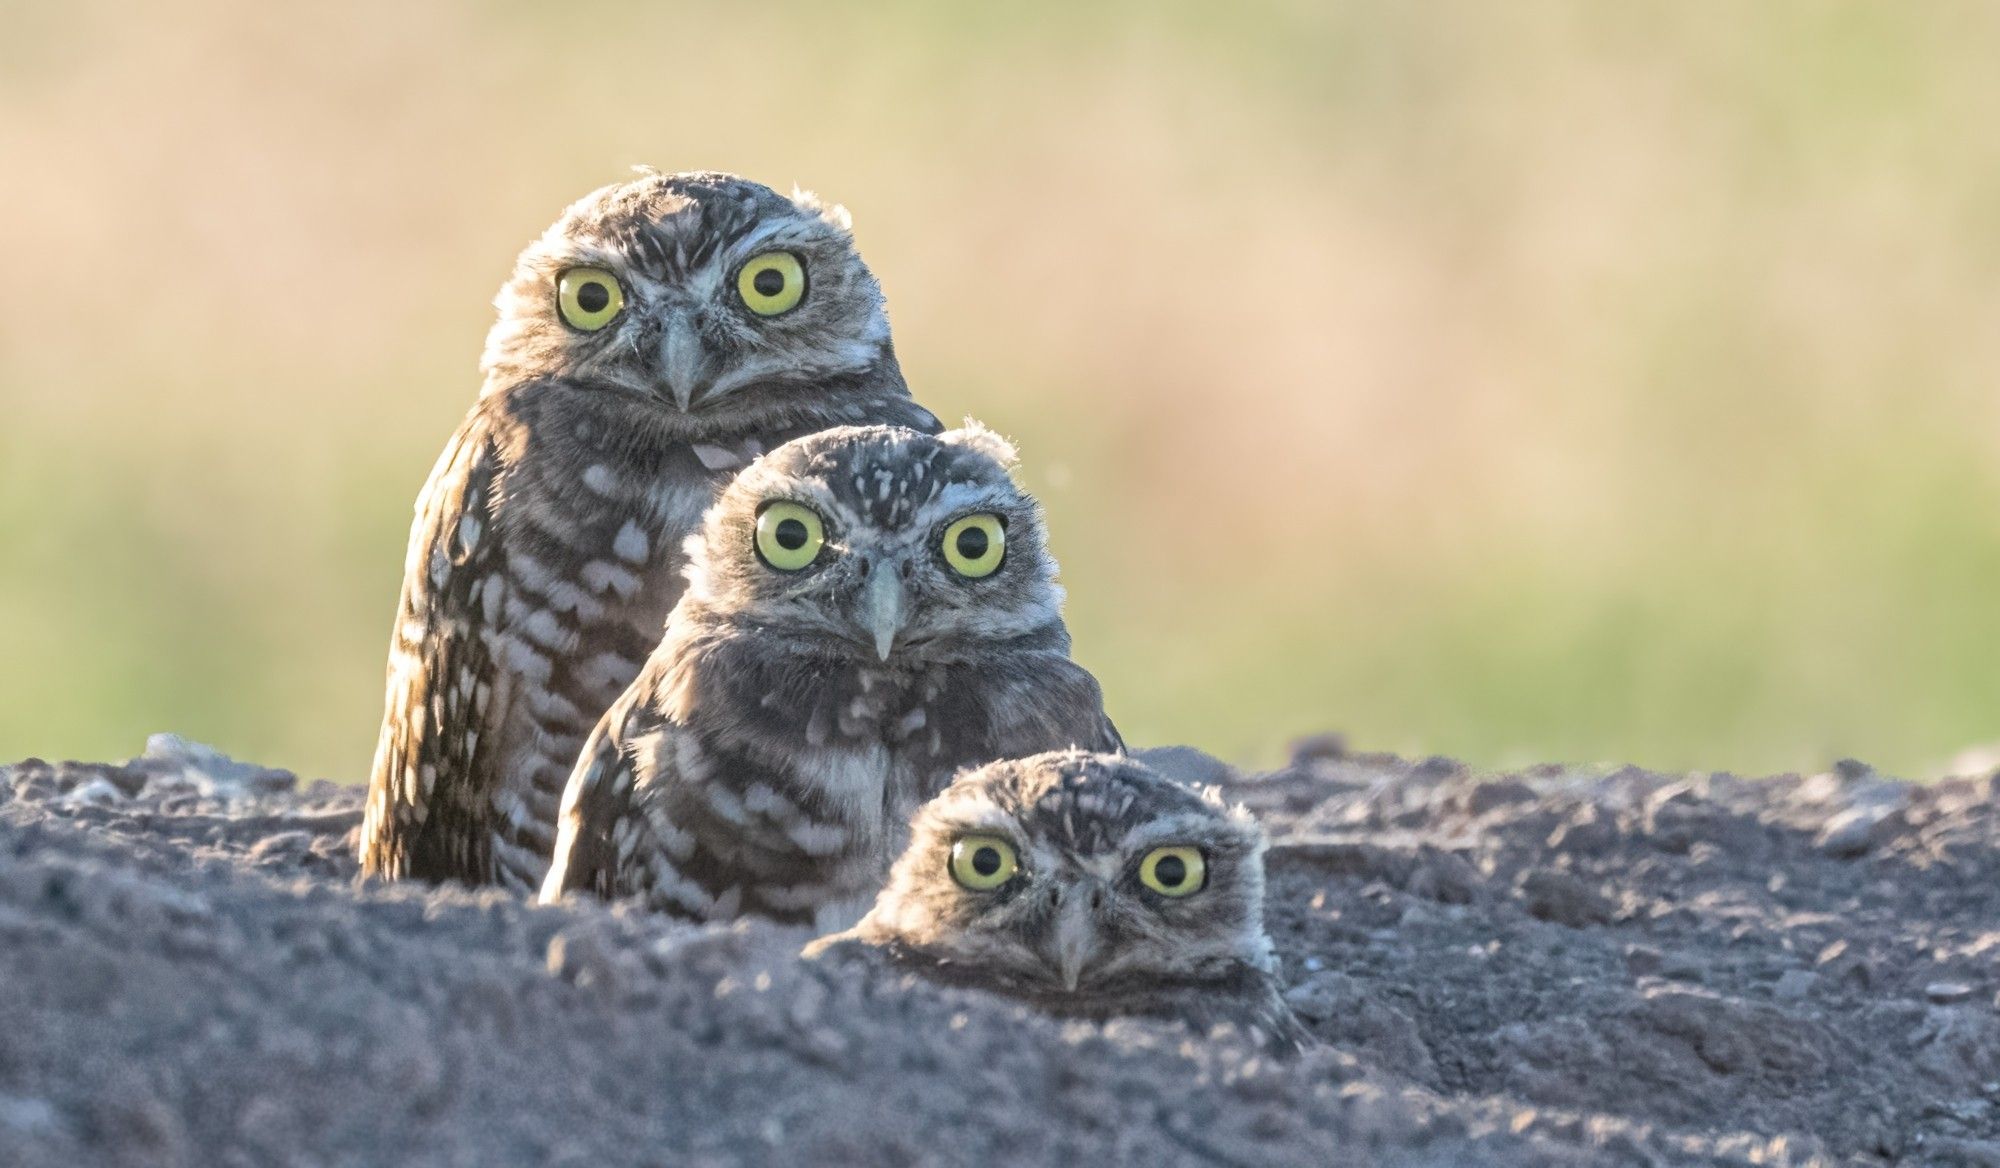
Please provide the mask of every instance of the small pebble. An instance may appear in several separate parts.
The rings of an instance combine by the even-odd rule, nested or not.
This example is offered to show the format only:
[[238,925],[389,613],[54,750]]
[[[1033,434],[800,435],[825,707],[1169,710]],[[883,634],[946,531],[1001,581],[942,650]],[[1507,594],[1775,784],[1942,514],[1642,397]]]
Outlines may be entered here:
[[249,849],[248,858],[254,862],[265,863],[285,862],[296,854],[303,851],[313,842],[310,833],[303,831],[277,832],[260,840]]
[[1817,974],[1806,970],[1795,969],[1784,972],[1775,983],[1773,994],[1776,999],[1782,1001],[1798,1001],[1807,998],[1816,986],[1819,979]]
[[1226,762],[1193,747],[1178,745],[1139,749],[1133,754],[1151,768],[1174,780],[1195,785],[1217,785],[1229,783],[1235,774]]
[[1927,984],[1924,988],[1925,995],[1931,1002],[1942,1005],[1958,1003],[1969,999],[1974,991],[1972,986],[1963,982],[1949,981],[1939,981]]
[[1677,981],[1693,983],[1705,983],[1707,976],[1706,966],[1697,958],[1684,954],[1677,954],[1668,958],[1660,971],[1661,976]]
[[1616,908],[1606,896],[1569,873],[1551,869],[1540,869],[1529,872],[1522,878],[1519,888],[1528,912],[1535,917],[1574,928],[1609,923]]
[[95,778],[76,787],[63,797],[60,801],[75,805],[105,807],[118,803],[125,798],[124,793],[106,779]]
[[8,1130],[20,1136],[37,1136],[53,1134],[61,1128],[61,1118],[55,1108],[45,1099],[0,1093],[0,1129]]
[[1830,819],[1816,841],[1818,847],[1830,857],[1852,859],[1866,854],[1873,846],[1875,829],[1886,813],[1874,808],[1857,808],[1842,812]]
[[1456,801],[1463,811],[1474,816],[1483,816],[1505,807],[1534,800],[1536,796],[1534,788],[1519,779],[1502,778],[1484,781],[1459,795]]
[[1294,766],[1304,766],[1318,760],[1337,760],[1345,758],[1349,752],[1345,735],[1337,733],[1324,733],[1295,740],[1291,745],[1289,752]]
[[1626,947],[1624,951],[1625,962],[1628,974],[1635,977],[1649,976],[1658,973],[1663,969],[1665,962],[1664,956],[1659,949],[1645,945],[1633,944]]

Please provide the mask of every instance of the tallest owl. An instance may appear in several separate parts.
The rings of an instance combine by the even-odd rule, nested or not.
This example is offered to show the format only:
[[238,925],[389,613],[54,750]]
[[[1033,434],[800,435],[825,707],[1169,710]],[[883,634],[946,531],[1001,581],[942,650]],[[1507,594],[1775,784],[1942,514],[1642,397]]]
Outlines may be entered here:
[[911,400],[894,353],[880,286],[853,247],[846,212],[804,193],[788,198],[762,185],[722,173],[648,174],[585,196],[522,253],[496,300],[498,318],[485,344],[482,395],[445,448],[417,502],[388,667],[387,697],[362,828],[361,859],[365,873],[537,888],[547,864],[564,783],[592,726],[639,672],[682,588],[682,544],[731,473],[766,449],[808,432],[851,422],[895,423],[935,433],[937,420]]

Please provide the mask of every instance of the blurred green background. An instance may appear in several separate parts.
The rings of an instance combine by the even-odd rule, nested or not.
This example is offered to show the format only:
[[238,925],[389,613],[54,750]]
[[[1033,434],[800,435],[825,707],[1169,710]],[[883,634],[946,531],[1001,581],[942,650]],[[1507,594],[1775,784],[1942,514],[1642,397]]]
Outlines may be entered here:
[[412,497],[473,394],[489,301],[517,251],[571,199],[638,164],[728,168],[844,201],[888,294],[906,371],[926,403],[1015,435],[1051,515],[1078,646],[1133,740],[1192,742],[1245,762],[1273,761],[1294,734],[1339,727],[1359,746],[1451,753],[1484,765],[1559,758],[1760,771],[1816,767],[1848,753],[1919,775],[2000,731],[2000,71],[2000,6],[1976,3],[1409,3],[615,4],[12,2],[0,65],[0,756],[127,757],[163,728],[312,775],[365,776]]

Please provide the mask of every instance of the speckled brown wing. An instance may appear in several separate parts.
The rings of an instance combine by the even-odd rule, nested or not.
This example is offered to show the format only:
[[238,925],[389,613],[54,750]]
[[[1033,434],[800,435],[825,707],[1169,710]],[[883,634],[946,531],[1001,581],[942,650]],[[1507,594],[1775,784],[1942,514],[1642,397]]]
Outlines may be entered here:
[[488,797],[502,743],[490,728],[503,722],[511,696],[506,674],[495,669],[480,630],[504,603],[505,581],[491,515],[500,463],[484,413],[476,410],[452,437],[418,499],[391,648],[385,714],[372,770],[362,830],[361,862],[364,873],[386,877],[450,878],[488,871],[492,867]]
[[637,685],[601,718],[585,746],[563,795],[550,867],[539,894],[545,902],[555,902],[568,892],[584,890],[609,900],[631,889],[628,873],[635,853],[652,851],[651,831],[637,805],[633,769],[627,756],[624,728],[642,689]]
[[[390,682],[362,849],[365,873],[500,884],[533,894],[544,882],[565,788],[592,728],[641,670],[682,587],[683,542],[732,470],[793,430],[700,443],[677,442],[655,431],[653,414],[579,386],[552,379],[484,399],[459,429],[420,497],[391,652]],[[864,400],[857,408],[935,427],[935,418],[905,399]]]
[[364,870],[372,874],[496,883],[531,893],[543,882],[565,784],[594,725],[640,670],[682,585],[680,542],[711,499],[723,472],[705,466],[691,447],[649,436],[584,452],[575,448],[582,432],[605,433],[627,420],[586,388],[552,380],[484,399],[460,428],[421,496],[391,654],[390,685],[363,843]]

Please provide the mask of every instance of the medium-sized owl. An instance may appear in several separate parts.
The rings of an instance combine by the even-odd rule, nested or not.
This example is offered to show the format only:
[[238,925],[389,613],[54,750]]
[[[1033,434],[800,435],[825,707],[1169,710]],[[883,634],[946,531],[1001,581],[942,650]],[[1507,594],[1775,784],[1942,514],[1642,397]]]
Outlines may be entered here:
[[912,838],[872,909],[854,929],[812,943],[806,956],[843,955],[883,959],[946,983],[998,992],[1055,1015],[1097,1020],[1136,1015],[1180,1021],[1203,1033],[1227,1022],[1283,1053],[1297,1050],[1307,1035],[1284,1002],[1273,949],[1262,922],[1265,836],[1246,810],[1227,808],[1213,790],[1184,786],[1125,756],[1064,751],[993,763],[959,778],[916,816]]
[[367,874],[539,887],[548,862],[562,789],[594,724],[637,675],[682,587],[681,547],[727,480],[757,455],[801,434],[858,421],[938,429],[935,418],[908,399],[878,283],[854,248],[846,212],[801,192],[790,197],[731,174],[646,174],[586,195],[522,253],[495,303],[499,313],[486,342],[482,396],[454,434],[418,500],[390,652],[387,693],[362,830],[361,865]]
[[656,909],[707,921],[753,914],[830,931],[853,923],[872,901],[907,837],[909,817],[962,769],[992,760],[1068,747],[1122,750],[1093,677],[1073,661],[1040,510],[1010,477],[1013,450],[995,434],[970,424],[939,436],[888,426],[837,428],[795,440],[758,459],[729,485],[687,546],[688,584],[643,672],[594,730],[565,791],[545,902],[582,888],[608,897],[639,896]]

